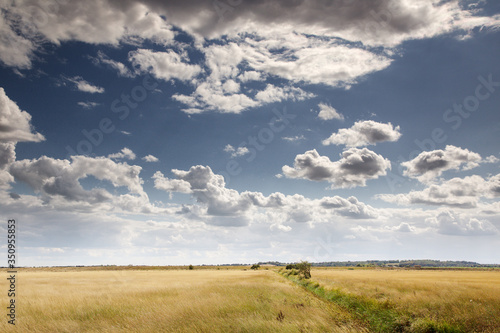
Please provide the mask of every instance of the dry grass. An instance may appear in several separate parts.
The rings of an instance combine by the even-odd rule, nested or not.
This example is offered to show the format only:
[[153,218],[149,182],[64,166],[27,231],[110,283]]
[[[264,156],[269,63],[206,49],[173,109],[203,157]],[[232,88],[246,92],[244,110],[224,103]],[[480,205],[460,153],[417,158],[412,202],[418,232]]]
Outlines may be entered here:
[[313,280],[328,289],[339,289],[344,292],[367,299],[377,300],[380,304],[406,315],[409,320],[416,322],[430,320],[437,322],[445,322],[466,332],[500,332],[500,271],[455,271],[435,270],[431,271],[423,270],[378,270],[316,269],[312,271]]
[[[351,314],[335,305],[321,300],[269,270],[254,271],[232,270],[196,270],[190,271],[186,270],[118,271],[95,271],[85,270],[65,272],[31,271],[19,271],[17,307],[18,322],[16,328],[18,332],[304,332],[361,332],[365,330]],[[15,331],[4,320],[0,324],[0,332]],[[8,299],[4,295],[0,302],[1,308],[6,309]],[[0,290],[7,290],[7,280],[1,279]]]

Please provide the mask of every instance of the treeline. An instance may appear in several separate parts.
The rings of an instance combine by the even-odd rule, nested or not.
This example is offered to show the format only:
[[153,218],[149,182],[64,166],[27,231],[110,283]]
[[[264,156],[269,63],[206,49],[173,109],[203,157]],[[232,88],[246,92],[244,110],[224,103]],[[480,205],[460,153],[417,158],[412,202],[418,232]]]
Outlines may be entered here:
[[[445,261],[424,259],[422,260],[379,260],[357,261],[339,261],[325,262],[311,263],[312,266],[319,267],[317,266],[324,267],[419,267],[472,267],[500,267],[498,264],[480,264],[476,262],[466,261]],[[286,266],[294,263],[284,263],[273,261],[268,262],[259,262],[260,265],[265,265]]]

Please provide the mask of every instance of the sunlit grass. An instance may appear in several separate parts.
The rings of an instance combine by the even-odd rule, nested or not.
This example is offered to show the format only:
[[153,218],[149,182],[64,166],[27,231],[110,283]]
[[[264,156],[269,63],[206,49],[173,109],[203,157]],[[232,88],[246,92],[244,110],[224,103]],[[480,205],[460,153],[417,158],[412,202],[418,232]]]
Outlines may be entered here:
[[393,310],[398,314],[400,320],[407,321],[407,325],[414,327],[416,332],[419,326],[424,327],[430,322],[446,324],[459,329],[464,332],[500,332],[500,272],[496,271],[416,270],[364,270],[314,269],[312,273],[313,279],[327,290],[337,290],[365,301],[375,301],[378,307]]
[[[239,269],[221,270],[195,270],[98,271],[86,270],[65,272],[57,271],[22,271],[18,273],[17,322],[16,328],[18,332],[215,332],[361,332],[365,329],[348,311],[314,296],[269,270],[252,271]],[[0,324],[0,332],[14,331],[4,318]],[[6,309],[8,298],[3,296],[0,303],[2,308]],[[0,284],[1,290],[7,290],[6,280]],[[279,320],[280,311],[284,316]]]

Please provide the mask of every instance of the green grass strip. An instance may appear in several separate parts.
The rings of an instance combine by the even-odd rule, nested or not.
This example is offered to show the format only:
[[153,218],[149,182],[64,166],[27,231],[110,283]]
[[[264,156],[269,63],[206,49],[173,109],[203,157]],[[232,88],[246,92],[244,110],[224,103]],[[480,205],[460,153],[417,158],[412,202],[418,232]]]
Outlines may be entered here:
[[427,318],[413,318],[408,314],[400,313],[393,309],[388,302],[380,302],[376,300],[360,296],[351,295],[338,289],[331,289],[327,290],[316,282],[309,280],[299,278],[295,275],[289,274],[286,271],[280,274],[297,284],[303,287],[321,298],[334,303],[347,309],[369,325],[370,329],[374,332],[400,332],[404,333],[408,332],[415,333],[465,333],[465,331],[443,322],[439,323]]

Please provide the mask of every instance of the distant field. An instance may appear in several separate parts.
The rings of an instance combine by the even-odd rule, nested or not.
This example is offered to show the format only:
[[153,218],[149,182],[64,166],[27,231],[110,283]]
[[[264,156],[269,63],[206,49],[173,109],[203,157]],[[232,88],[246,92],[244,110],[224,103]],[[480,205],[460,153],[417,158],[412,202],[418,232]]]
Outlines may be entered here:
[[[0,325],[0,332],[194,332],[360,332],[367,331],[361,322],[345,309],[317,297],[270,270],[250,271],[239,267],[228,269],[163,270],[133,270],[129,267],[125,270],[67,269],[24,269],[18,273],[17,323],[15,331],[6,323],[5,314]],[[0,286],[1,294],[6,295],[7,281],[2,277]],[[6,309],[7,297],[3,296],[0,303],[2,309]]]
[[364,300],[366,304],[375,303],[374,308],[393,310],[398,314],[401,321],[407,321],[408,329],[412,327],[414,331],[424,330],[426,323],[432,322],[449,324],[450,327],[458,328],[463,332],[500,332],[500,274],[498,270],[493,271],[477,270],[420,270],[328,269],[321,268],[312,270],[312,279],[327,290],[339,290],[345,294]]

